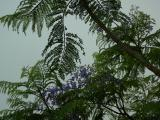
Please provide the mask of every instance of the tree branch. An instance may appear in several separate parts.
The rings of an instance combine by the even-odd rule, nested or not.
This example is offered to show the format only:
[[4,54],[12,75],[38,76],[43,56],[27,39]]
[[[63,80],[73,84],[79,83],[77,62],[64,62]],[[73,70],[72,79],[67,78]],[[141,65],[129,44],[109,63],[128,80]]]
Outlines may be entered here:
[[157,68],[147,61],[146,60],[142,54],[142,53],[136,51],[127,44],[126,43],[122,43],[120,39],[116,36],[107,28],[106,27],[104,23],[103,25],[103,22],[99,20],[99,18],[93,13],[88,4],[87,0],[80,0],[80,2],[82,6],[83,7],[85,8],[91,17],[98,26],[105,31],[105,33],[109,35],[116,44],[117,42],[117,44],[120,48],[121,49],[126,52],[131,56],[136,59],[142,64],[156,75],[160,77],[160,69]]
[[51,112],[49,107],[44,97],[41,92],[41,90],[37,87],[38,92],[43,102],[47,108],[48,111]]
[[109,107],[106,106],[102,104],[102,106],[110,111],[115,113],[116,114],[123,115],[123,114],[118,112],[114,110]]

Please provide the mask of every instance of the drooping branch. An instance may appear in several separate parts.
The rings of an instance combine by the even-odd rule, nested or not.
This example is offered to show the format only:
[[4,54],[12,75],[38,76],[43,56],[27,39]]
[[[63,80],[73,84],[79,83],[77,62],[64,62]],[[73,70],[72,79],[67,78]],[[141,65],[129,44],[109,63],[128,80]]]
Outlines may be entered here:
[[100,19],[93,13],[88,4],[87,0],[80,0],[81,4],[87,11],[96,24],[104,31],[105,31],[105,33],[109,35],[114,42],[118,44],[117,45],[121,48],[120,49],[126,52],[131,56],[137,60],[142,64],[156,75],[160,77],[160,69],[159,69],[155,66],[150,63],[150,62],[146,60],[142,54],[140,52],[136,51],[131,47],[128,44],[121,42],[121,40],[108,29],[102,21],[100,21]]
[[41,92],[40,88],[37,87],[38,92],[40,96],[40,97],[42,100],[48,111],[51,112],[50,109],[50,108],[47,103],[44,97]]

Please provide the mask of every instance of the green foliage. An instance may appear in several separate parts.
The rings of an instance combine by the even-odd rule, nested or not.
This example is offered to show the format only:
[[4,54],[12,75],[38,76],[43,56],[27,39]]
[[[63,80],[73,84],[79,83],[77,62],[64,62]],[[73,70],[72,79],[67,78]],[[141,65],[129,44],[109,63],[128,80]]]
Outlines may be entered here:
[[[25,32],[26,32],[27,28],[28,28],[29,24],[32,24],[32,29],[33,31],[37,31],[38,35],[41,36],[41,32],[43,27],[44,22],[46,22],[48,25],[50,20],[46,17],[52,10],[50,5],[55,5],[53,4],[54,0],[46,0],[48,1],[40,0],[22,0],[18,6],[14,14],[8,15],[1,17],[0,21],[5,25],[7,24],[8,27],[12,27],[14,31],[19,31],[19,30],[22,25],[22,31]],[[53,9],[53,6],[52,7]]]
[[[43,94],[49,85],[56,85],[57,77],[54,73],[51,74],[46,64],[45,65],[43,60],[40,61],[38,61],[34,66],[30,67],[24,67],[22,70],[21,78],[25,79],[24,80],[24,82],[22,81],[13,83],[13,82],[0,81],[0,89],[2,93],[5,93],[9,95],[9,97],[7,101],[9,104],[10,109],[0,111],[0,115],[2,120],[23,120],[28,120],[32,119],[34,120],[34,118],[42,119],[42,120],[46,118],[45,113],[46,115],[45,111],[42,110],[44,109],[39,107],[42,105],[46,105],[44,99],[45,101]],[[43,109],[40,111],[44,111],[41,114],[37,113],[39,109]],[[45,106],[45,110],[47,111],[48,107],[49,106]]]
[[73,33],[69,33],[65,25],[65,18],[67,15],[71,15],[73,14],[72,10],[68,7],[69,3],[68,1],[62,0],[22,0],[17,8],[17,9],[14,14],[4,16],[0,18],[0,22],[9,27],[12,27],[14,31],[18,31],[22,26],[22,30],[25,34],[29,25],[31,24],[32,30],[33,32],[37,30],[38,36],[41,36],[42,29],[45,23],[47,28],[52,28],[49,36],[47,45],[46,46],[43,51],[42,55],[45,56],[45,59],[50,68],[52,72],[57,72],[62,79],[64,79],[64,76],[74,70],[76,66],[76,62],[80,62],[79,54],[79,50],[80,50],[84,53],[83,47],[82,46],[83,42],[82,41],[77,35]]
[[[121,4],[120,0],[22,0],[14,13],[0,18],[0,22],[18,32],[21,27],[24,34],[30,25],[31,25],[33,31],[36,31],[40,37],[44,24],[51,30],[49,35],[48,42],[43,51],[42,55],[44,56],[45,60],[39,61],[34,67],[23,67],[21,78],[28,79],[23,82],[17,82],[17,83],[2,81],[0,83],[0,92],[5,93],[9,95],[8,102],[10,106],[9,110],[0,111],[0,119],[5,120],[30,120],[35,119],[50,120],[87,120],[85,119],[100,120],[105,119],[106,116],[111,119],[120,120],[147,120],[160,119],[159,109],[160,110],[159,100],[160,92],[160,83],[159,78],[155,75],[146,75],[147,71],[145,67],[149,68],[155,73],[155,67],[160,69],[160,51],[159,46],[160,30],[154,30],[155,20],[148,15],[140,11],[136,8],[132,8],[129,15],[124,14],[121,10]],[[85,52],[82,46],[83,42],[77,35],[68,31],[65,25],[65,19],[67,15],[77,16],[86,23],[89,23],[90,27],[89,31],[97,33],[97,45],[101,48],[99,52],[94,54],[94,69],[95,73],[89,78],[87,80],[87,85],[81,89],[71,90],[57,96],[60,105],[56,108],[52,108],[48,106],[43,95],[43,93],[48,86],[53,85],[61,86],[60,78],[64,80],[65,76],[73,71],[76,67],[76,63],[80,62],[79,51]],[[38,108],[42,103],[45,107],[40,113],[36,113]],[[28,101],[30,97],[34,97],[32,101]]]
[[[159,30],[152,32],[154,24],[155,24],[155,20],[150,17],[150,16],[145,14],[142,12],[135,9],[132,9],[130,13],[130,19],[131,19],[129,24],[124,24],[118,25],[112,28],[114,33],[117,34],[121,41],[130,45],[131,48],[139,53],[144,56],[144,58],[154,65],[158,67],[159,69],[159,34],[160,36]],[[95,55],[95,57],[99,63],[97,63],[97,69],[106,69],[112,71],[110,72],[115,72],[116,69],[116,75],[123,77],[132,77],[140,75],[143,75],[145,72],[145,66],[139,61],[131,55],[129,54],[125,51],[121,50],[119,45],[110,42],[110,36],[107,36],[102,33],[104,32],[99,32],[97,38],[101,48],[99,54]],[[110,64],[105,64],[108,63]]]

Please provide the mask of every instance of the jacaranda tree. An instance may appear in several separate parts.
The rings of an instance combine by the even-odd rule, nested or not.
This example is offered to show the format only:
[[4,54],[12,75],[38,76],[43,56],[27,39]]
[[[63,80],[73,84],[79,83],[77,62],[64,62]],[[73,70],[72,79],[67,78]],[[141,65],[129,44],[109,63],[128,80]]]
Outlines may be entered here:
[[[78,68],[71,74],[69,78],[66,82],[62,84],[63,83],[56,84],[57,78],[58,77],[54,74],[50,73],[48,68],[44,62],[45,61],[38,61],[34,66],[30,67],[25,67],[22,69],[21,78],[22,80],[18,82],[19,81],[12,83],[14,82],[1,81],[0,84],[0,92],[5,93],[9,95],[8,101],[10,109],[0,111],[1,116],[1,120],[22,120],[22,119],[26,120],[34,119],[32,120],[39,119],[51,119],[54,115],[54,119],[64,119],[64,115],[65,113],[67,115],[64,110],[62,111],[61,112],[61,107],[63,108],[62,104],[64,104],[65,100],[60,100],[60,96],[65,96],[63,95],[67,93],[75,90],[77,91],[82,89],[88,84],[87,80],[91,75],[92,72],[93,74],[92,68],[89,66],[82,66]],[[71,120],[74,116],[69,115],[67,119]],[[55,115],[61,113],[63,116],[61,115],[62,116]]]
[[[4,16],[0,18],[0,22],[18,32],[22,30],[25,34],[27,29],[31,27],[33,32],[37,32],[40,38],[43,27],[44,26],[50,29],[50,34],[48,38],[48,42],[42,53],[44,59],[31,68],[24,68],[22,72],[22,77],[26,77],[28,81],[17,83],[12,83],[4,81],[0,82],[1,91],[10,95],[12,99],[9,99],[11,110],[1,111],[2,119],[15,120],[29,119],[68,120],[87,120],[85,119],[100,120],[110,118],[110,119],[127,120],[147,120],[160,119],[159,90],[160,64],[160,44],[159,40],[160,36],[160,30],[154,30],[155,20],[146,14],[136,8],[132,8],[130,13],[127,15],[121,11],[121,0],[22,0],[16,10],[13,14]],[[69,32],[65,24],[65,20],[67,16],[73,16],[77,17],[90,25],[89,31],[97,34],[97,44],[99,47],[99,52],[94,54],[95,61],[92,67],[85,67],[83,66],[78,69],[76,65],[80,60],[79,54],[81,51],[84,55],[83,41],[77,34]],[[66,76],[72,73],[73,75],[68,81],[64,81]],[[28,96],[36,99],[28,103]],[[146,74],[148,70],[152,72],[151,75]]]

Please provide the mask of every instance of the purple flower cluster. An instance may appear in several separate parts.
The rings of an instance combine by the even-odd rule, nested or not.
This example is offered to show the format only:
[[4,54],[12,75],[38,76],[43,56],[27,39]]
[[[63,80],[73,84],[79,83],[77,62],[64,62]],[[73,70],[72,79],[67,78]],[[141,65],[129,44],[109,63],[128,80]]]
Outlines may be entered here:
[[84,87],[85,87],[87,80],[87,79],[92,73],[92,68],[89,66],[88,66],[84,65],[86,66],[81,66],[74,71],[76,72],[71,73],[70,78],[71,79],[68,79],[66,83],[62,84],[62,87],[61,88],[56,86],[49,87],[46,91],[45,94],[45,99],[49,106],[57,106],[58,104],[58,103],[57,99],[56,99],[59,94],[62,94],[70,90],[79,89],[83,88]]

